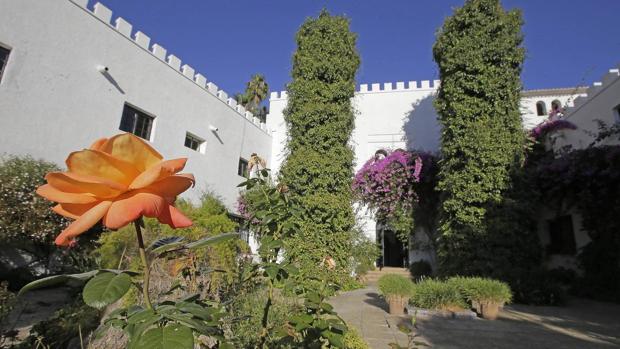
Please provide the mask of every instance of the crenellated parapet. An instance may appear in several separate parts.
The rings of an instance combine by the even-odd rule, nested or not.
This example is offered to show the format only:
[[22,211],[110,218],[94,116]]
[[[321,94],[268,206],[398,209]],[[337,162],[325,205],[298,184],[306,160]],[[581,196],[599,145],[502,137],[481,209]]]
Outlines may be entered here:
[[[384,93],[416,91],[434,91],[439,88],[440,80],[423,80],[421,81],[397,82],[396,83],[388,82],[381,84],[382,83],[360,84],[356,90],[356,94]],[[270,96],[270,100],[282,100],[287,99],[287,91],[273,91]]]
[[187,64],[183,64],[180,58],[173,54],[169,54],[165,48],[156,43],[151,43],[151,37],[140,31],[134,31],[132,24],[120,17],[118,17],[112,21],[113,15],[112,11],[104,5],[98,2],[93,5],[92,10],[88,7],[89,0],[67,0],[77,5],[93,16],[131,41],[137,46],[153,55],[157,59],[166,64],[185,78],[189,80],[208,93],[219,99],[225,104],[249,122],[253,123],[263,131],[268,133],[265,123],[261,123],[251,112],[247,111],[233,99],[228,97],[228,93],[218,88],[216,84],[208,80],[204,75],[197,73],[194,68]]

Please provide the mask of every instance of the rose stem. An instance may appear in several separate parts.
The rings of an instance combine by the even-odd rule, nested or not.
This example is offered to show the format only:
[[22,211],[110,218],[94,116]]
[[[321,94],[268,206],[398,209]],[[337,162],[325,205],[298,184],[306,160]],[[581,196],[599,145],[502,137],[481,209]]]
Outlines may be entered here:
[[144,266],[144,278],[143,289],[142,287],[144,301],[148,309],[153,309],[150,299],[149,294],[149,288],[150,270],[146,255],[141,229],[142,221],[141,217],[140,219],[135,220],[134,224],[137,236],[140,257]]

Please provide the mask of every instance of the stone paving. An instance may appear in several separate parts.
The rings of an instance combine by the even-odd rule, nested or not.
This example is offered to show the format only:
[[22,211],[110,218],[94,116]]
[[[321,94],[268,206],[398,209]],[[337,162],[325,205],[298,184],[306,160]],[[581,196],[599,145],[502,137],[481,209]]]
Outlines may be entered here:
[[[568,305],[563,307],[551,307],[514,305],[506,306],[497,321],[490,321],[482,319],[464,320],[442,319],[418,319],[418,331],[423,341],[433,348],[505,348],[509,349],[526,348],[530,349],[559,348],[573,349],[582,348],[620,348],[620,305],[579,299],[570,301]],[[409,317],[390,316],[387,312],[387,305],[379,296],[376,288],[372,286],[345,293],[332,298],[331,303],[348,324],[356,328],[372,349],[389,348],[389,342],[397,342],[402,345],[406,344],[406,336],[398,331],[397,325],[410,323]]]

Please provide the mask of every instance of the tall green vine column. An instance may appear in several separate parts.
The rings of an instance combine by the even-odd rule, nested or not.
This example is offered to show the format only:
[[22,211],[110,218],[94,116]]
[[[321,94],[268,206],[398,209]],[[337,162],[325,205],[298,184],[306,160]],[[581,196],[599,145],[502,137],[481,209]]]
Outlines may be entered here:
[[505,190],[510,187],[510,177],[523,157],[524,141],[519,108],[521,86],[520,75],[524,59],[523,37],[521,32],[522,20],[519,10],[504,11],[499,0],[469,0],[443,23],[433,48],[434,59],[438,64],[441,82],[435,104],[442,127],[441,148],[443,159],[440,163],[439,183],[438,187],[442,194],[439,253],[440,270],[446,274],[477,272],[468,268],[486,255],[494,253],[482,240],[488,232],[486,216],[488,207],[502,202]]
[[307,211],[299,220],[300,232],[288,240],[286,247],[287,255],[307,274],[317,276],[318,270],[326,270],[321,261],[330,256],[336,261],[336,270],[342,270],[347,264],[350,253],[350,233],[354,223],[351,187],[354,154],[349,142],[354,125],[354,111],[350,103],[355,91],[355,75],[361,61],[356,48],[356,35],[349,30],[349,19],[339,16],[332,16],[324,9],[317,18],[310,18],[305,21],[296,35],[297,49],[293,56],[292,81],[287,87],[288,95],[288,104],[284,114],[289,137],[287,145],[288,154],[280,172],[280,181],[288,186],[293,196],[298,198]]

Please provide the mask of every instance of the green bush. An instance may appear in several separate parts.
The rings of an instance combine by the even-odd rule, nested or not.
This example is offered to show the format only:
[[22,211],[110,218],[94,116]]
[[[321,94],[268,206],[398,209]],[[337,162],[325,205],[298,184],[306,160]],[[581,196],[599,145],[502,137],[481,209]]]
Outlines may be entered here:
[[398,296],[409,297],[411,296],[414,286],[412,281],[406,277],[401,275],[393,274],[386,274],[381,277],[378,281],[378,286],[380,291],[384,296],[389,297],[394,295]]
[[[231,304],[229,314],[225,321],[228,334],[236,348],[255,348],[259,342],[259,334],[261,330],[261,324],[265,303],[267,299],[267,289],[262,286],[248,292],[243,292],[237,295]],[[274,327],[278,327],[286,325],[289,318],[295,315],[301,314],[302,308],[297,302],[296,298],[283,296],[280,292],[275,292],[269,314],[269,323]],[[267,342],[267,347],[276,347],[281,348],[275,339],[270,338]]]
[[424,279],[414,285],[412,296],[409,303],[419,308],[438,310],[448,310],[452,311],[461,310],[468,307],[465,300],[459,289],[455,284],[437,280],[429,279]]
[[356,35],[350,31],[349,19],[341,16],[332,16],[324,9],[317,18],[308,18],[301,26],[296,35],[297,48],[292,59],[292,81],[287,85],[288,103],[283,113],[288,133],[286,148],[287,154],[280,171],[280,183],[286,184],[293,197],[299,200],[307,213],[290,221],[299,225],[298,231],[285,242],[285,250],[288,258],[298,266],[301,272],[299,280],[304,282],[317,274],[321,268],[321,261],[328,257],[335,259],[336,267],[329,271],[329,282],[340,283],[350,275],[351,233],[355,223],[351,185],[353,174],[354,153],[349,141],[354,127],[355,115],[351,100],[355,93],[355,77],[360,61],[356,46]]
[[425,260],[420,260],[410,264],[409,269],[410,273],[414,280],[419,281],[426,277],[430,277],[432,274],[432,268],[429,262]]
[[345,333],[344,340],[344,349],[370,349],[369,345],[365,342],[359,333],[353,328],[349,326],[349,330]]
[[353,264],[352,269],[358,277],[364,275],[375,268],[374,264],[380,255],[380,250],[376,242],[366,237],[360,229],[355,229],[353,232],[353,239],[351,249]]
[[509,303],[512,299],[512,293],[508,284],[501,281],[478,277],[454,277],[447,280],[447,283],[452,285],[457,288],[464,297],[471,303],[476,303],[493,302],[502,304]]
[[514,301],[518,303],[538,305],[561,305],[565,303],[567,298],[567,294],[565,286],[553,277],[553,273],[541,268],[528,272],[515,278],[511,283]]

